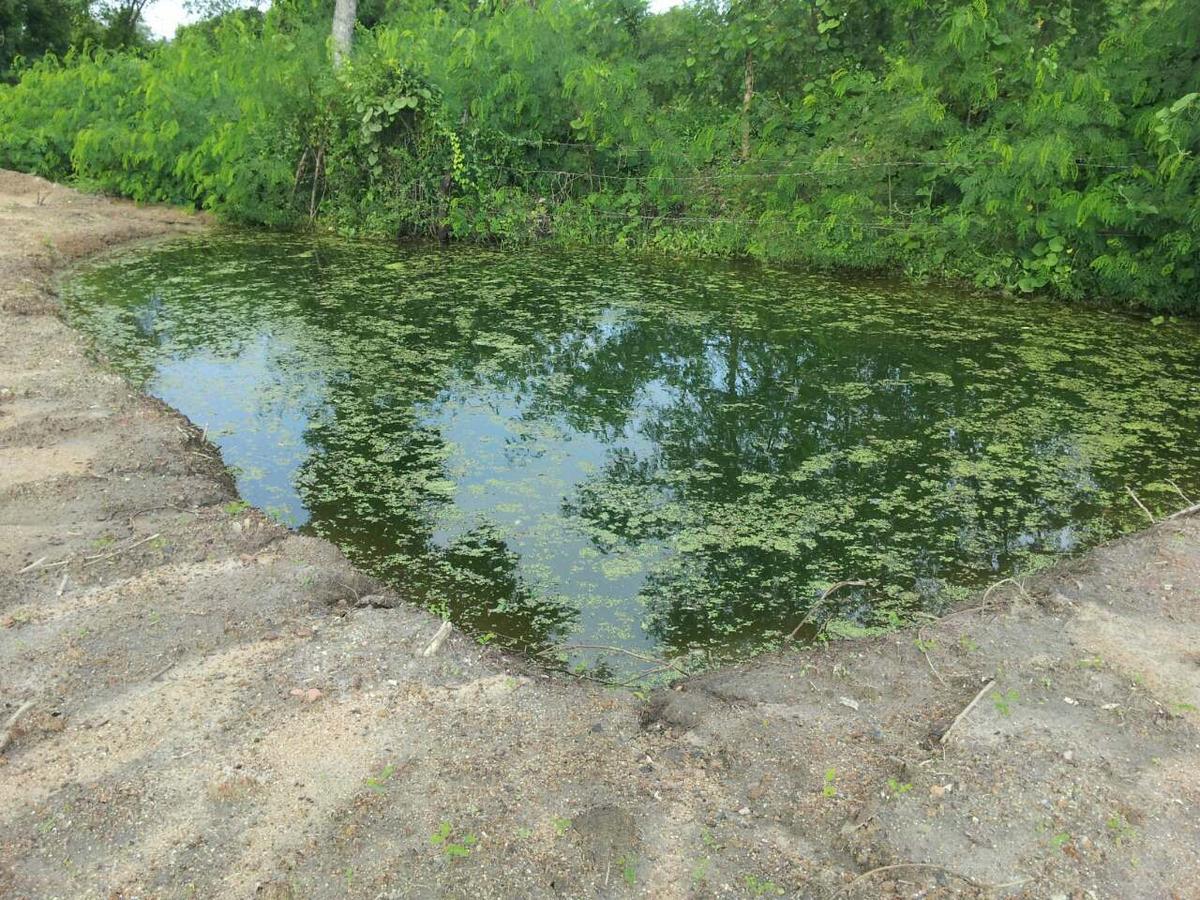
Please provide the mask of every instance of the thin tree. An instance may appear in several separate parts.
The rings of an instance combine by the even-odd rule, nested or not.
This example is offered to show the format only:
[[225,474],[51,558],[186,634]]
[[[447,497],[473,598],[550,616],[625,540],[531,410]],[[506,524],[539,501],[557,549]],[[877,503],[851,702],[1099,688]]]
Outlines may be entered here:
[[333,64],[336,69],[349,56],[356,17],[356,0],[336,0],[332,26],[332,48]]

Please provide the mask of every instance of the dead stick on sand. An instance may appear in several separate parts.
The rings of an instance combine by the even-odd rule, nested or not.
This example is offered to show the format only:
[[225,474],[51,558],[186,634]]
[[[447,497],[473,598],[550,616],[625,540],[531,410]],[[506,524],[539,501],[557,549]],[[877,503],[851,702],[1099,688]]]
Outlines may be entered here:
[[996,685],[996,679],[990,679],[971,701],[956,717],[940,738],[940,743],[946,744],[952,733],[959,724],[971,711],[986,694]]
[[425,649],[422,654],[425,657],[430,657],[437,653],[451,632],[452,626],[450,621],[444,620],[428,646]]
[[101,555],[86,557],[83,565],[89,565],[119,555],[160,537],[162,533],[155,533],[126,546]]
[[928,652],[931,643],[926,641],[923,632],[923,626],[918,631],[917,647],[921,652],[934,676],[941,684],[946,685],[947,683],[933,663]]
[[30,700],[23,703],[9,719],[6,724],[3,732],[0,736],[0,753],[6,749],[12,738],[15,727],[20,717],[35,704]]
[[991,884],[979,881],[942,865],[930,863],[901,863],[878,867],[863,873],[858,876],[839,892],[836,896],[841,896],[848,893],[859,883],[876,874],[903,869],[927,869],[939,871],[958,879],[980,890],[994,890],[1017,886],[1024,883],[1029,879],[1022,879],[1002,884]]
[[37,568],[46,561],[47,557],[43,556],[32,563],[19,570],[16,574],[20,575]]

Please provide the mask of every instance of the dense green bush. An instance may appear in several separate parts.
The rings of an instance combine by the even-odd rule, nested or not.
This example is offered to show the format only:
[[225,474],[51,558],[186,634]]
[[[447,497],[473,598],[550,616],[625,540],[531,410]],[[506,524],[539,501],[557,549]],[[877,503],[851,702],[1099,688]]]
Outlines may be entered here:
[[695,2],[652,17],[638,0],[383,4],[363,11],[353,59],[334,75],[327,59],[328,8],[311,0],[284,0],[262,17],[235,13],[190,29],[146,55],[89,50],[41,59],[0,91],[0,164],[141,199],[193,203],[237,222],[332,228],[347,234],[452,236],[458,239],[656,248],[681,253],[742,254],[830,267],[890,268],[918,276],[963,278],[996,289],[1109,299],[1147,308],[1200,312],[1200,0],[1090,2],[1001,0],[843,4],[837,0]]

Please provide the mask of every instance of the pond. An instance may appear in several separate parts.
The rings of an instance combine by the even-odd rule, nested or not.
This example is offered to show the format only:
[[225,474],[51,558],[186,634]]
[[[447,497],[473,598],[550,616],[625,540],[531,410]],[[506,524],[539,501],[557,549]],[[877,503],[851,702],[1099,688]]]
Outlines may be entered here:
[[[934,613],[978,588],[1146,524],[1127,487],[1155,512],[1174,510],[1200,494],[1200,335],[1192,324],[1148,321],[1094,310],[727,263],[636,259],[609,255],[402,247],[264,235],[218,234],[173,241],[112,256],[82,270],[64,287],[69,314],[122,372],[205,428],[235,472],[242,496],[288,524],[335,541],[351,559],[411,599],[456,621],[478,637],[613,677],[652,667],[639,657],[686,657],[689,666],[746,656],[791,633],[850,635]],[[866,581],[815,603],[831,583]]]

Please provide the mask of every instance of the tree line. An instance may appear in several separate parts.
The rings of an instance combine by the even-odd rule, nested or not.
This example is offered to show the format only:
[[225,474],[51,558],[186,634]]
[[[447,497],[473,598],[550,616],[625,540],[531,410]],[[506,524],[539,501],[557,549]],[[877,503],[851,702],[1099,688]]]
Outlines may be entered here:
[[[190,203],[233,221],[276,227],[317,227],[345,234],[649,249],[673,253],[739,255],[824,267],[874,269],[965,281],[1015,294],[1048,293],[1071,299],[1100,299],[1160,311],[1200,312],[1200,0],[721,0],[694,0],[656,16],[641,0],[364,0],[276,0],[266,11],[222,9],[158,44],[86,37],[14,59],[10,85],[0,87],[0,164],[144,200]],[[0,4],[68,2],[64,0],[0,0]]]

